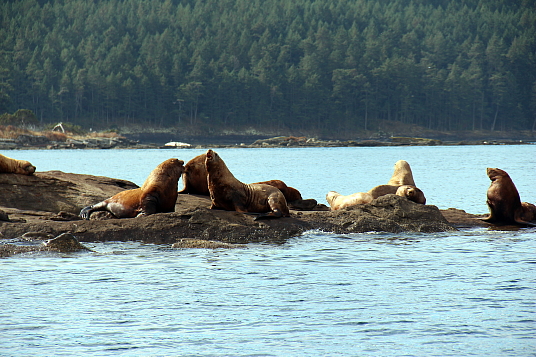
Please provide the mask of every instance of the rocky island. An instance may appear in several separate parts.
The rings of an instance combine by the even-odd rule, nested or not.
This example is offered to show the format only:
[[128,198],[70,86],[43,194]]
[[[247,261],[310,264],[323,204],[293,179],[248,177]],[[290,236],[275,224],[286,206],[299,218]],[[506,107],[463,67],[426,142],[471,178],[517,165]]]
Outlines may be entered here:
[[[0,174],[0,238],[3,242],[0,256],[32,250],[20,242],[49,241],[56,237],[83,242],[118,241],[140,241],[146,243],[208,247],[210,241],[215,247],[254,242],[282,242],[291,237],[296,237],[306,231],[315,230],[345,234],[373,231],[397,233],[402,232],[422,232],[426,233],[452,231],[462,227],[487,226],[477,215],[471,215],[459,210],[439,210],[436,206],[417,204],[403,197],[392,195],[382,196],[367,204],[350,207],[337,211],[330,211],[323,205],[312,211],[291,211],[291,217],[260,220],[255,220],[255,216],[232,211],[210,210],[210,197],[186,194],[179,195],[174,212],[127,219],[114,219],[107,211],[92,215],[92,220],[81,220],[78,215],[82,207],[107,198],[121,191],[138,187],[134,183],[119,179],[54,171],[46,171],[29,176],[13,174]],[[68,252],[77,245],[75,241],[65,245]],[[47,250],[47,244],[36,245],[34,250]],[[62,246],[49,245],[50,250],[62,251]]]

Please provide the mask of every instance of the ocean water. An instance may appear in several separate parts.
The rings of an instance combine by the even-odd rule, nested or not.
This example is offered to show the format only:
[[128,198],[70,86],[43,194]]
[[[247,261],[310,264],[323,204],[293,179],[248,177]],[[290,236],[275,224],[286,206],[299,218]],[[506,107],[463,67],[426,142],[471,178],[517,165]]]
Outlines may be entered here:
[[[149,245],[136,242],[85,243],[96,252],[67,254],[31,253],[0,260],[0,356],[376,356],[536,356],[536,304],[536,228],[509,230],[479,228],[436,234],[391,234],[374,232],[344,235],[312,231],[281,244],[257,243],[238,249],[172,249],[166,245]],[[247,183],[278,178],[301,191],[304,198],[316,198],[321,204],[330,189],[349,195],[389,181],[395,161],[403,159],[409,162],[416,182],[431,204],[443,208],[455,207],[471,213],[487,213],[485,201],[489,181],[485,167],[496,167],[506,170],[514,180],[523,201],[536,202],[536,146],[471,146],[368,148],[216,149],[237,178]],[[31,161],[39,171],[53,170],[100,175],[130,180],[141,185],[153,167],[171,156],[187,161],[206,150],[177,150],[125,150],[1,151],[8,156]]]

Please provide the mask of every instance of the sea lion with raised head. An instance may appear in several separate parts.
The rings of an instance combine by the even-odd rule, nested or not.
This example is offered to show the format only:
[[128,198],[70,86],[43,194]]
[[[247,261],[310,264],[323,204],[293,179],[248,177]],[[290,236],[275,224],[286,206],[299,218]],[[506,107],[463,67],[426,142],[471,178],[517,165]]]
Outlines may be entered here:
[[31,163],[25,160],[20,160],[11,158],[4,155],[0,154],[0,173],[11,173],[25,175],[33,175],[36,169]]
[[421,204],[426,204],[426,199],[423,192],[418,188],[412,185],[401,185],[403,186],[399,186],[395,194],[402,197],[405,197],[410,200],[416,203]]
[[[185,166],[185,170],[182,176],[183,185],[184,185],[182,190],[177,193],[182,194],[188,194],[209,195],[206,166],[205,164],[206,154],[201,154],[191,159]],[[257,182],[254,184],[267,184],[277,188],[283,193],[289,207],[299,210],[313,210],[317,205],[317,201],[313,199],[302,199],[300,191],[293,187],[287,186],[282,180],[268,180],[270,181]]]
[[532,205],[527,203],[524,205],[521,203],[520,196],[517,189],[512,180],[506,171],[496,168],[487,168],[487,174],[491,181],[490,186],[487,191],[487,204],[490,211],[490,215],[482,220],[490,223],[500,225],[521,225],[536,226],[536,225],[526,220],[533,217]]
[[363,204],[370,203],[373,199],[372,195],[368,193],[360,192],[345,196],[340,194],[335,191],[331,191],[326,195],[326,199],[332,210],[339,210],[346,207],[354,206],[359,204]]
[[210,149],[206,152],[206,158],[205,162],[207,171],[208,185],[211,201],[211,209],[221,209],[246,213],[256,213],[260,215],[256,218],[290,216],[289,210],[283,193],[278,189],[272,186],[265,184],[246,184],[236,179],[227,167],[225,163],[217,153]]
[[400,160],[395,163],[394,167],[394,171],[392,176],[386,185],[400,186],[405,185],[409,185],[416,186],[413,178],[412,171],[409,164],[405,160]]
[[149,215],[156,213],[173,212],[174,210],[178,195],[177,190],[178,182],[184,170],[183,161],[173,158],[165,161],[160,164],[153,170],[140,188],[123,191],[99,203],[86,207],[81,210],[80,215],[83,219],[90,219],[91,212],[98,211],[107,211],[113,214],[117,218],[130,218]]
[[392,176],[386,185],[379,185],[372,188],[368,192],[375,199],[381,196],[389,194],[396,194],[399,187],[404,185],[408,185],[416,187],[413,177],[411,167],[405,160],[400,160],[395,163],[394,167],[394,171]]

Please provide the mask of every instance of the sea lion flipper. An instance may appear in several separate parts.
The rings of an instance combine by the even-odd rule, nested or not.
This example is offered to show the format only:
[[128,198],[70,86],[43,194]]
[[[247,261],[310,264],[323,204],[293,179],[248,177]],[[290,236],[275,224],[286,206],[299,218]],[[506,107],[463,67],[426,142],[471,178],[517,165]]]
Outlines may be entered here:
[[254,218],[254,220],[258,220],[274,218],[280,218],[284,215],[280,212],[282,211],[277,210],[279,211],[275,211],[263,213],[258,214],[256,218]]
[[80,212],[80,217],[85,220],[89,220],[90,218],[90,216],[93,211],[92,206],[85,206]]

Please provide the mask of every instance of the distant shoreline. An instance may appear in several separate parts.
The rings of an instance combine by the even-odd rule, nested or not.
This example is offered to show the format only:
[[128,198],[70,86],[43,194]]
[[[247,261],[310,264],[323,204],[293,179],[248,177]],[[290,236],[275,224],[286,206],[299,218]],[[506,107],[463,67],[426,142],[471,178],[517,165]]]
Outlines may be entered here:
[[192,149],[215,148],[279,148],[290,147],[294,148],[301,147],[344,147],[427,146],[472,145],[536,145],[536,140],[517,139],[505,139],[485,140],[481,139],[465,140],[446,140],[401,136],[376,139],[337,140],[333,139],[323,139],[289,136],[264,137],[258,136],[242,136],[238,135],[226,136],[186,136],[178,140],[173,140],[173,135],[155,136],[147,135],[128,135],[109,138],[87,137],[68,138],[61,142],[42,140],[42,137],[25,135],[22,140],[16,139],[0,139],[0,150],[16,150],[41,149],[46,150],[69,149]]

